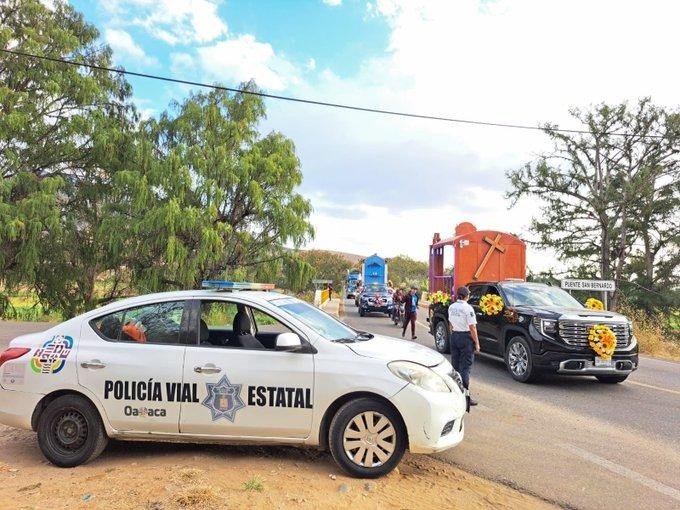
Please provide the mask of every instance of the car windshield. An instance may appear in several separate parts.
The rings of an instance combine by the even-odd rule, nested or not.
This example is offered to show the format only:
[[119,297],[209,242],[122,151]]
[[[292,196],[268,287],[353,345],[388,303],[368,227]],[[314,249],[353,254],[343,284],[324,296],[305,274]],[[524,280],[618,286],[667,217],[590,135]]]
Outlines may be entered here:
[[283,310],[313,329],[322,336],[327,339],[332,341],[345,340],[351,340],[357,337],[357,332],[347,326],[323,311],[303,301],[293,298],[282,298],[282,299],[271,300],[271,304]]
[[367,285],[364,289],[365,294],[366,293],[387,293],[388,289],[386,285],[372,284],[371,285]]
[[541,284],[503,284],[503,289],[511,306],[551,306],[567,308],[582,308],[583,306],[578,301],[565,291],[559,288]]

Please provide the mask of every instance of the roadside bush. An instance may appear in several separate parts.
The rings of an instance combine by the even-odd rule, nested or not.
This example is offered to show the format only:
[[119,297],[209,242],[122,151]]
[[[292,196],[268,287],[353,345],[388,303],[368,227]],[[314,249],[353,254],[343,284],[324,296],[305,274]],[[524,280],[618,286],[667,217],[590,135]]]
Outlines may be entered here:
[[618,311],[630,318],[633,322],[633,330],[639,344],[639,348],[641,353],[669,359],[680,360],[680,335],[676,334],[669,330],[668,324],[669,318],[660,313],[654,314],[650,314],[638,309],[636,309],[627,304],[623,304],[619,307]]

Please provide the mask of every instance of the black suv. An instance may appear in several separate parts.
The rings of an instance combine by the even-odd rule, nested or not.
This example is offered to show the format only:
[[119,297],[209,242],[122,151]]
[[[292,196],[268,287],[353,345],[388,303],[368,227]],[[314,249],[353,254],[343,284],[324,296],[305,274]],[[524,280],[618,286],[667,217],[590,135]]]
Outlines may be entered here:
[[[549,372],[570,375],[593,375],[600,381],[606,383],[620,383],[638,367],[638,344],[632,332],[632,324],[626,316],[612,312],[587,309],[563,289],[543,284],[518,281],[503,281],[469,284],[471,293],[469,303],[475,309],[481,351],[504,359],[507,368],[514,379],[523,382],[534,380],[540,373]],[[611,361],[598,358],[589,345],[588,334],[591,327],[599,324],[607,325],[617,336],[617,346]],[[448,307],[440,305],[431,305],[429,319],[431,333],[434,337],[437,350],[442,353],[449,353],[449,340]],[[479,306],[480,298],[487,294],[500,295],[505,306],[500,315],[488,316],[482,312]]]

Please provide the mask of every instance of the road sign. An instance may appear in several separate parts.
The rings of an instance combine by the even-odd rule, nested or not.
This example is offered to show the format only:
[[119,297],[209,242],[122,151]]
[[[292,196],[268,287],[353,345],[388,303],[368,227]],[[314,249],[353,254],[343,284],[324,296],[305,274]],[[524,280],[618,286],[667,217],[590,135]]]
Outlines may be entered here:
[[565,279],[561,281],[561,288],[568,290],[585,290],[606,292],[607,291],[611,292],[615,291],[615,282],[610,280],[593,280],[571,279]]

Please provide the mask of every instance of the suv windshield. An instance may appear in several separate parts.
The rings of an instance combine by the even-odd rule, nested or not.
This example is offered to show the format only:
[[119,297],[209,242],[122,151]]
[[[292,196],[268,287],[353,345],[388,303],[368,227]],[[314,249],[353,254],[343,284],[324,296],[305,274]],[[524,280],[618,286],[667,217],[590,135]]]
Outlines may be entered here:
[[354,339],[358,333],[347,326],[319,309],[295,298],[283,298],[269,301],[275,306],[283,310],[313,329],[322,336],[327,339],[332,341]]
[[578,301],[565,291],[559,288],[542,284],[510,283],[506,283],[502,285],[504,291],[511,306],[551,306],[567,308],[584,308]]

